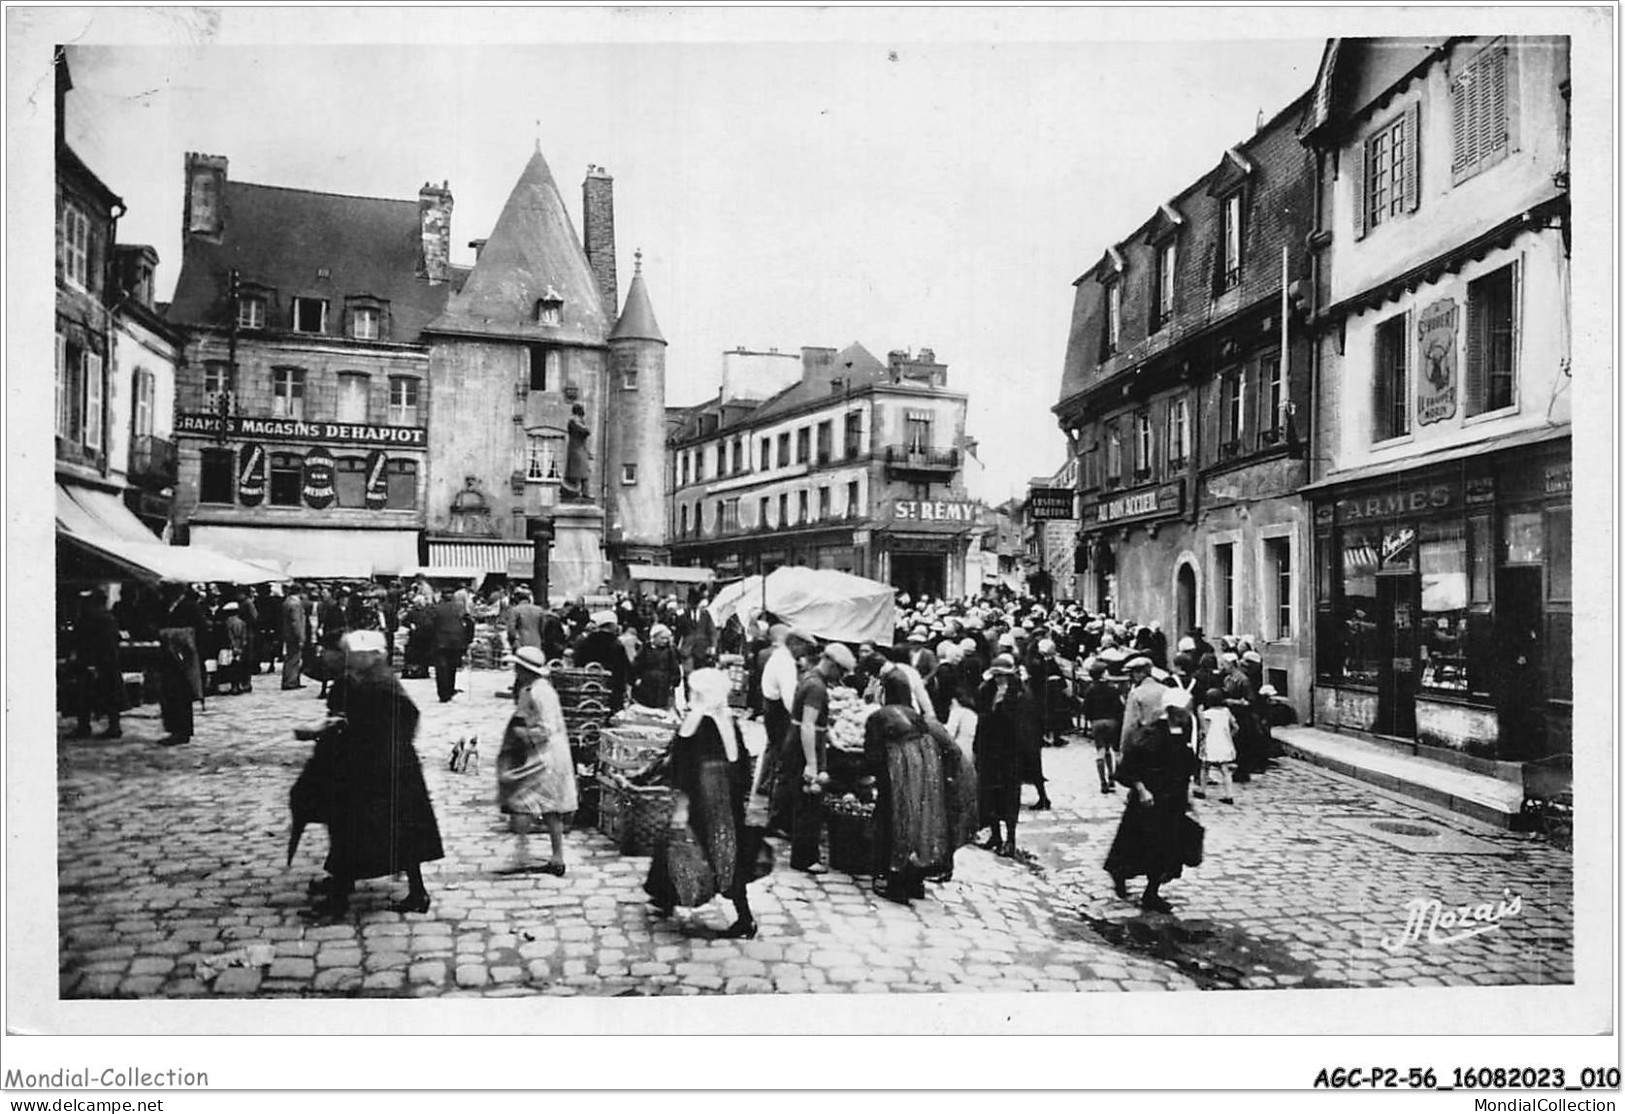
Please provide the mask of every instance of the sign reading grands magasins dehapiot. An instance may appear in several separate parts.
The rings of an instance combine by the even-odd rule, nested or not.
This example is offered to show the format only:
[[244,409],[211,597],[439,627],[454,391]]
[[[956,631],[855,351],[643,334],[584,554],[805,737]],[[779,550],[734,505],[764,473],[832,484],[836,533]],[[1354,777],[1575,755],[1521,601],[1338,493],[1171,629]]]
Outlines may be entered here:
[[426,427],[374,425],[332,422],[314,422],[288,419],[233,416],[223,419],[220,415],[198,414],[181,414],[176,417],[175,432],[183,435],[215,437],[219,435],[264,438],[283,441],[302,441],[344,444],[426,448]]

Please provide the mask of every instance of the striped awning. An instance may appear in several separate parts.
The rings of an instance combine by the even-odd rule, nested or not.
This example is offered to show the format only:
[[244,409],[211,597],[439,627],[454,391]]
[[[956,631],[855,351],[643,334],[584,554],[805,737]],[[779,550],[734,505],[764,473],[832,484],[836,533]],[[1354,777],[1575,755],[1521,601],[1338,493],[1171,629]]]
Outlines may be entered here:
[[429,540],[426,566],[448,570],[465,570],[470,573],[508,573],[510,562],[530,562],[533,558],[533,544],[528,541],[443,541]]
[[716,579],[715,571],[709,568],[649,565],[634,565],[628,565],[628,579],[635,581],[666,583],[686,583],[707,584]]

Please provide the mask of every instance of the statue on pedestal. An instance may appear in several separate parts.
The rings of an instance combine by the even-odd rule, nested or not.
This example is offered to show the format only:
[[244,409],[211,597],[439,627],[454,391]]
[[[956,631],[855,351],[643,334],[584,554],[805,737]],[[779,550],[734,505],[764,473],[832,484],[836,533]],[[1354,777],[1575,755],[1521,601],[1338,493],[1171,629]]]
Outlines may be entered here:
[[567,427],[567,445],[565,466],[561,489],[568,502],[592,502],[588,487],[591,458],[587,448],[587,442],[590,436],[590,429],[586,421],[584,405],[577,403],[571,407],[571,415]]

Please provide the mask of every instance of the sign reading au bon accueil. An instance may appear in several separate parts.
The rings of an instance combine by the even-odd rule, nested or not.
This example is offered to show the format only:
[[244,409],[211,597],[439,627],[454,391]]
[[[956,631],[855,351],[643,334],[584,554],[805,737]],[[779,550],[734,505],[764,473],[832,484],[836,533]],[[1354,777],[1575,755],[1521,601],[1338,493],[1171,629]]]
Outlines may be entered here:
[[305,441],[354,445],[387,445],[412,448],[426,448],[426,427],[388,426],[332,422],[313,422],[289,419],[234,416],[222,419],[220,415],[200,414],[181,414],[176,417],[175,432],[182,435],[201,436],[255,437],[284,441]]

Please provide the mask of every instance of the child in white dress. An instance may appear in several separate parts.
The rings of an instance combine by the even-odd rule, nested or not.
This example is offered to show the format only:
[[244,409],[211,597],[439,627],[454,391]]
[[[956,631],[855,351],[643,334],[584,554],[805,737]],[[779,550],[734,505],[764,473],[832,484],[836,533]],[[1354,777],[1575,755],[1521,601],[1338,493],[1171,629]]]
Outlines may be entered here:
[[[1233,804],[1232,771],[1237,755],[1234,739],[1236,721],[1230,709],[1226,706],[1223,693],[1217,689],[1208,689],[1203,697],[1203,708],[1200,714],[1204,731],[1199,755],[1202,765],[1201,783],[1206,783],[1209,772],[1218,773],[1223,803]],[[1206,796],[1200,790],[1197,795]]]

